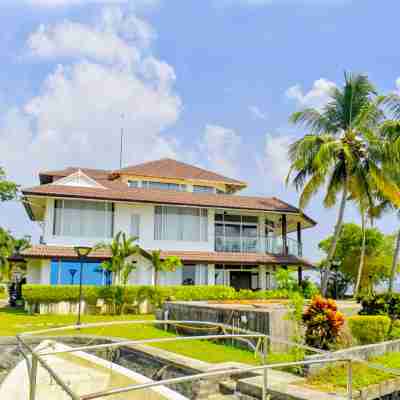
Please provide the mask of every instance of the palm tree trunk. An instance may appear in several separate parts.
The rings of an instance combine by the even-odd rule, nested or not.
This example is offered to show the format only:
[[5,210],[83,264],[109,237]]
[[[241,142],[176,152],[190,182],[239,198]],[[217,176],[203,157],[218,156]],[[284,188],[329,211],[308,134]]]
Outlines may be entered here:
[[394,282],[396,274],[397,267],[400,251],[400,230],[399,230],[397,235],[395,251],[393,257],[391,272],[388,291],[391,294],[393,290]]
[[154,271],[154,287],[157,287],[158,286],[159,276],[159,272],[157,268],[155,268]]
[[321,284],[321,291],[324,296],[326,296],[327,290],[327,286],[329,274],[330,267],[334,256],[341,231],[343,223],[345,207],[346,205],[348,193],[348,179],[347,177],[345,185],[343,189],[341,201],[338,215],[337,220],[334,231],[333,239],[329,250],[325,268],[323,272]]
[[365,261],[366,241],[366,228],[365,213],[363,210],[361,215],[362,227],[362,243],[360,259],[359,267],[358,272],[357,279],[354,291],[354,297],[357,297],[360,287],[361,280]]

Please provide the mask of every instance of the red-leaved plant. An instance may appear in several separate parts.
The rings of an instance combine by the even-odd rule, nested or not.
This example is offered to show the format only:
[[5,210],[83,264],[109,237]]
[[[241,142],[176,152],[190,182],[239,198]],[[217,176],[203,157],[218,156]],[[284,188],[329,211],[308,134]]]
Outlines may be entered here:
[[315,296],[312,301],[303,314],[302,319],[304,325],[306,329],[305,336],[305,341],[307,345],[324,350],[329,350],[332,345],[337,341],[340,331],[344,324],[344,317],[342,313],[337,310],[337,305],[335,301],[331,299],[326,299],[320,296]]

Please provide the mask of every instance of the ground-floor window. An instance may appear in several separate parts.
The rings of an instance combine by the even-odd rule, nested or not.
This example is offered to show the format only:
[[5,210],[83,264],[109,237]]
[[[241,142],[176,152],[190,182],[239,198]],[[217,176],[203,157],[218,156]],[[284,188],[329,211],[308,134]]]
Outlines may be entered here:
[[216,285],[222,285],[231,286],[238,290],[256,290],[260,289],[261,285],[260,281],[259,268],[257,265],[240,266],[236,265],[216,265],[215,274],[215,281]]
[[[78,285],[80,281],[80,262],[76,261],[52,260],[51,264],[50,283],[53,285]],[[83,285],[110,285],[112,280],[111,274],[102,268],[100,262],[85,262],[83,265],[82,281]]]

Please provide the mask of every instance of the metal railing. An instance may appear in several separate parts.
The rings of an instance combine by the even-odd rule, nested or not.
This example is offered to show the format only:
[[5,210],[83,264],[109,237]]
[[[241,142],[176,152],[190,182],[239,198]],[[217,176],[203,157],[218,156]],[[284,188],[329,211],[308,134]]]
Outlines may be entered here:
[[[233,237],[218,235],[215,238],[215,251],[222,252],[260,253],[266,253],[280,255],[284,254],[284,246],[282,237]],[[287,254],[291,255],[302,256],[302,245],[298,241],[291,238],[287,238]]]
[[[85,328],[92,328],[116,325],[138,324],[177,325],[187,324],[194,325],[202,325],[220,327],[225,332],[233,327],[220,323],[197,321],[173,321],[169,320],[151,321],[147,320],[141,321],[118,321],[86,324],[60,327],[16,335],[20,350],[26,361],[27,365],[30,385],[29,400],[36,400],[36,388],[38,369],[39,365],[46,370],[63,391],[73,400],[91,400],[119,394],[168,385],[195,381],[210,378],[239,375],[245,373],[262,372],[262,399],[267,400],[269,391],[268,370],[275,368],[298,367],[316,364],[327,364],[337,362],[347,363],[347,398],[352,400],[352,364],[354,360],[348,357],[328,357],[331,353],[300,344],[239,328],[235,334],[227,334],[195,336],[169,337],[139,340],[125,340],[97,345],[87,345],[64,350],[46,351],[37,351],[30,346],[25,339],[34,336],[74,329],[80,332]],[[113,388],[80,396],[72,390],[69,385],[49,364],[45,358],[52,355],[110,348],[117,348],[123,346],[175,341],[198,340],[225,340],[227,339],[238,340],[251,344],[250,339],[258,339],[259,343],[256,347],[250,346],[261,358],[263,365],[259,366],[239,367],[195,374],[187,376],[140,384],[135,384],[123,387]],[[289,344],[312,351],[321,355],[320,359],[298,361],[275,364],[267,364],[267,356],[269,344],[274,341],[280,343]]]

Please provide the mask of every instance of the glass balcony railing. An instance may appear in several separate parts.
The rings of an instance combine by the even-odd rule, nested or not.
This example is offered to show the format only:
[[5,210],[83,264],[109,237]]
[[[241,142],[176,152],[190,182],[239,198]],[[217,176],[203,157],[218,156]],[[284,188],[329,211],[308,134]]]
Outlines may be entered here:
[[[283,239],[280,237],[238,237],[216,236],[215,241],[215,250],[218,252],[259,253],[267,253],[281,255],[285,253],[284,250]],[[287,254],[291,255],[300,256],[302,255],[302,251],[301,244],[295,240],[287,237]]]

